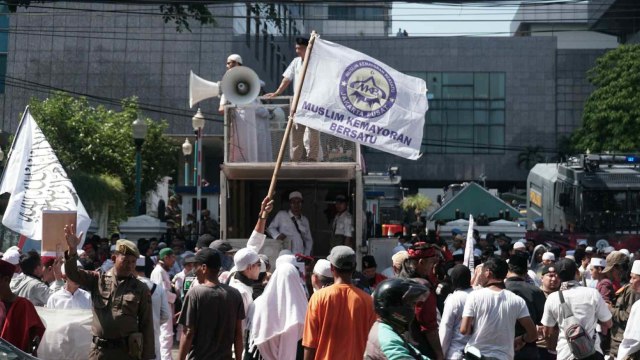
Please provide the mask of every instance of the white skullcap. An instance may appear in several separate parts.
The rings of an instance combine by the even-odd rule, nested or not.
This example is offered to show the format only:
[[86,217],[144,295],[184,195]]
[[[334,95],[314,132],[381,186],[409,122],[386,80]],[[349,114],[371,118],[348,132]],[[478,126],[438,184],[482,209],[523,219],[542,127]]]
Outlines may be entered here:
[[640,260],[635,260],[633,263],[632,269],[631,272],[632,273],[640,276]]
[[234,261],[237,271],[244,271],[250,266],[260,261],[258,254],[252,249],[247,248],[243,248],[236,252],[234,256]]
[[456,250],[451,254],[455,256],[456,255],[462,255],[464,254],[464,250],[462,249],[458,249]]
[[136,261],[136,267],[144,267],[146,265],[146,261],[144,256],[142,255],[140,255]]
[[409,256],[408,252],[406,251],[399,251],[399,252],[393,255],[391,259],[392,259],[393,266],[398,267],[400,267]]
[[606,260],[601,258],[597,258],[593,257],[595,258],[591,258],[590,263],[591,266],[593,266],[605,268],[606,266]]
[[627,249],[623,249],[619,250],[619,251],[624,254],[628,257],[630,257],[630,251]]
[[241,56],[237,54],[232,54],[228,56],[227,61],[227,62],[232,61],[234,61],[238,63],[239,64],[243,64]]
[[303,198],[302,194],[298,191],[294,191],[289,194],[289,200],[296,198],[303,199]]
[[519,241],[513,245],[513,249],[515,250],[526,249],[526,245],[523,242]]
[[584,246],[588,245],[588,243],[586,239],[580,239],[577,241],[577,245],[586,245]]
[[585,250],[585,252],[590,253],[594,252],[594,248],[591,246],[587,246]]
[[332,278],[333,278],[333,275],[331,271],[331,264],[328,260],[324,259],[319,259],[316,263],[313,269],[313,273],[317,275],[321,275],[325,277]]
[[3,255],[1,259],[12,264],[13,265],[18,265],[20,261],[20,254],[17,250],[12,247],[13,248],[9,248]]
[[573,250],[567,250],[565,254],[567,255],[564,257],[573,256],[575,255],[575,251]]
[[542,257],[542,260],[546,260],[555,261],[555,254],[551,252],[545,252]]
[[609,254],[613,252],[614,250],[615,252],[615,248],[612,246],[608,246],[604,248],[603,251],[605,254]]

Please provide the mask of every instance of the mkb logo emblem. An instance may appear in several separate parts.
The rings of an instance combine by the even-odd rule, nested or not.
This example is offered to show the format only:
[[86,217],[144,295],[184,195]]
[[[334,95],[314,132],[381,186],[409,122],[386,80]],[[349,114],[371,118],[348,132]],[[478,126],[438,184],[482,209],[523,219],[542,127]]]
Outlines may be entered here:
[[380,116],[387,112],[394,104],[396,99],[397,91],[395,83],[392,77],[380,66],[372,62],[365,60],[360,60],[349,65],[342,74],[339,89],[341,101],[347,110],[358,117],[372,118]]

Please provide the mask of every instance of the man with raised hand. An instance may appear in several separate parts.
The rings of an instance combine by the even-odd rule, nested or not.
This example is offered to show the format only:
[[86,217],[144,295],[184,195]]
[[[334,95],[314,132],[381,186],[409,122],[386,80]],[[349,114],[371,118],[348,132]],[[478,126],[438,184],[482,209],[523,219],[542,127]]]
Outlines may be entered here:
[[92,360],[146,360],[155,358],[154,341],[154,335],[151,299],[149,289],[146,284],[137,279],[135,270],[136,262],[140,254],[135,244],[129,240],[121,239],[116,242],[115,262],[114,267],[105,273],[99,273],[77,269],[77,247],[83,234],[76,236],[74,224],[65,226],[64,230],[68,249],[65,253],[65,268],[66,276],[86,289],[91,293],[93,316],[92,332],[93,336],[93,345],[88,357]]

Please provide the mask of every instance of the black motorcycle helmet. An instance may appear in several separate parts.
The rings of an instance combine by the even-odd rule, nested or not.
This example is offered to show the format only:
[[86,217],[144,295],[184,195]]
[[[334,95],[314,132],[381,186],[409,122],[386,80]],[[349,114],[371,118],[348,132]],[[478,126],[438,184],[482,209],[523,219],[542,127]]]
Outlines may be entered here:
[[419,301],[424,301],[428,294],[429,289],[424,285],[412,280],[406,279],[395,278],[385,280],[379,284],[373,294],[373,299],[375,311],[384,322],[401,329],[406,329],[413,318],[415,305]]

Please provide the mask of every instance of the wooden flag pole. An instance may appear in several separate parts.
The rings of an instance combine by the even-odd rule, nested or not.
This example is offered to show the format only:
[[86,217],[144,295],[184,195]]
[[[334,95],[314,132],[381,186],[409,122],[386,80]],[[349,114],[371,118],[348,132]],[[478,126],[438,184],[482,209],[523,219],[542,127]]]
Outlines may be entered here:
[[313,31],[310,38],[306,51],[301,72],[295,76],[300,76],[296,86],[290,109],[290,113],[285,131],[280,148],[274,170],[268,192],[268,196],[271,200],[275,192],[275,187],[279,170],[280,170],[282,163],[286,146],[290,133],[300,96],[300,93],[303,85],[307,70],[309,61],[314,43],[317,36],[317,32]]

